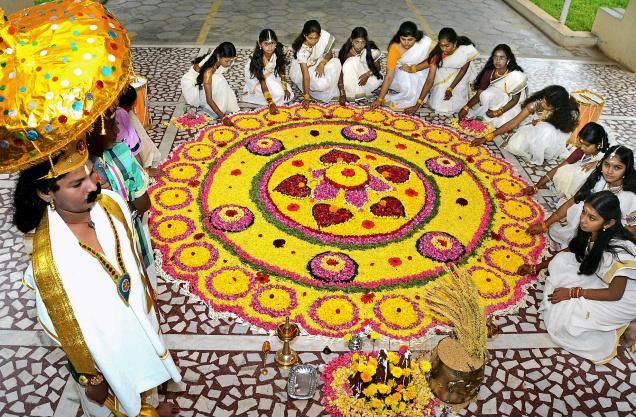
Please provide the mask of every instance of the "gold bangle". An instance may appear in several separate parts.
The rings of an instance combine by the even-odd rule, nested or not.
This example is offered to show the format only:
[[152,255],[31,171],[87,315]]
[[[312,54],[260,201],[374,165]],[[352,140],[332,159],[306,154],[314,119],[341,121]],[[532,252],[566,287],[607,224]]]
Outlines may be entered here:
[[463,110],[467,112],[469,112],[471,109],[472,108],[467,105],[465,105],[464,107],[463,105]]
[[384,98],[378,98],[377,100],[381,105],[384,104],[385,101]]
[[310,99],[310,95],[307,93],[306,92],[303,96],[304,101],[305,100],[309,100]]
[[411,73],[413,73],[417,72],[417,66],[416,64],[412,64],[410,70],[411,68]]
[[321,61],[322,64],[325,65],[329,62],[328,61],[326,58],[323,58]]
[[269,91],[265,91],[263,94],[264,98],[267,100],[271,100],[272,98],[272,96],[270,92]]
[[446,90],[446,91],[453,92],[453,88],[452,87],[448,87]]
[[422,105],[423,101],[423,99],[419,98],[416,103],[419,105]]

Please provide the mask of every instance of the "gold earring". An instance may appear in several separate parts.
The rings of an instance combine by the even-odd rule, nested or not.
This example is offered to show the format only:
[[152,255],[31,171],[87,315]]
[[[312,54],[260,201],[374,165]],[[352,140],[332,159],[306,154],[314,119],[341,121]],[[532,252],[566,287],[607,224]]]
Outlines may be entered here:
[[104,136],[106,135],[105,122],[105,118],[103,112],[100,116],[101,122],[101,129],[100,133],[103,137]]
[[55,211],[56,207],[53,199],[51,198],[49,201],[49,207],[51,211]]

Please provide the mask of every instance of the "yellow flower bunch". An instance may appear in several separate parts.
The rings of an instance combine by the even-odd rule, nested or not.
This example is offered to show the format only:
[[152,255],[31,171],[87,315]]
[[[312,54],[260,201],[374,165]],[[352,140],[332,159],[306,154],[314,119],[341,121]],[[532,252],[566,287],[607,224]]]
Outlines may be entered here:
[[390,363],[396,365],[400,362],[399,361],[400,358],[398,354],[392,351],[389,351],[387,354],[387,358]]
[[373,397],[377,394],[378,390],[378,388],[376,384],[371,384],[363,390],[363,394],[367,397],[369,398]]
[[403,370],[401,367],[393,365],[390,365],[390,371],[391,375],[395,378],[399,378],[403,376]]
[[430,372],[431,368],[431,363],[428,361],[424,360],[420,362],[420,368],[423,373],[427,373]]

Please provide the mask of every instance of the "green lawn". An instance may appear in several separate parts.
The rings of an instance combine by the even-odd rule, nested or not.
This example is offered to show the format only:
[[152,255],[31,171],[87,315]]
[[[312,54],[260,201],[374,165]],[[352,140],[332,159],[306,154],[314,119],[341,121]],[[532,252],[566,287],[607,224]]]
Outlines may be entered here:
[[[625,8],[630,0],[572,0],[568,15],[566,21],[566,25],[571,29],[577,31],[590,31],[592,27],[596,14],[598,8],[603,7],[613,7]],[[559,21],[564,1],[562,0],[530,0]]]

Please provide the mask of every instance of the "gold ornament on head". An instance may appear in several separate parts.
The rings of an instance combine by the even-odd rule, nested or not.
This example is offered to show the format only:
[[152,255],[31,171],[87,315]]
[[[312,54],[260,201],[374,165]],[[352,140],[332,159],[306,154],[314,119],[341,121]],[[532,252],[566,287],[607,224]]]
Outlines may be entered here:
[[51,179],[70,172],[78,168],[83,165],[86,174],[89,175],[90,171],[86,165],[86,162],[88,158],[88,151],[86,141],[83,137],[68,144],[63,150],[56,163],[53,161],[53,157],[49,156],[49,161],[51,165],[51,168],[47,174],[41,178]]
[[[19,171],[67,152],[69,148],[77,147],[78,138],[83,138],[100,114],[113,105],[128,83],[131,70],[130,41],[125,30],[114,16],[107,12],[100,3],[87,0],[61,0],[28,8],[6,17],[0,9],[0,173]],[[58,164],[52,165],[51,175],[61,175]]]
[[621,147],[623,145],[618,145],[614,151],[609,155],[607,159],[617,159],[620,163],[620,159],[617,155],[617,152]]

